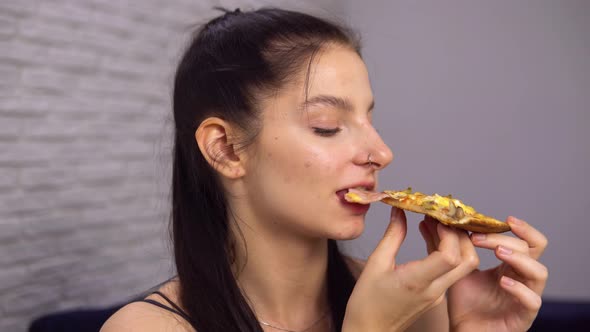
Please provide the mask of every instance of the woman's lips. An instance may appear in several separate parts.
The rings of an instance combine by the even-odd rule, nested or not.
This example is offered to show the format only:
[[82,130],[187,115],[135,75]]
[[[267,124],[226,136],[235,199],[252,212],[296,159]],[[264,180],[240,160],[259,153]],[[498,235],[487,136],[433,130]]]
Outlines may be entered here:
[[342,206],[343,206],[354,214],[357,215],[361,215],[366,213],[370,207],[370,204],[365,204],[353,203],[346,201],[345,196],[348,191],[348,189],[344,189],[336,192],[336,194],[338,197]]

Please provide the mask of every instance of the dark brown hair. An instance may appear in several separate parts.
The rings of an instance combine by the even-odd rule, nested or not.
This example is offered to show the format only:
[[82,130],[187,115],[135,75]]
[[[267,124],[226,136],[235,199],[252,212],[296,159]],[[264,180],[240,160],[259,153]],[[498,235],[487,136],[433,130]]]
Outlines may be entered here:
[[[359,39],[351,31],[338,24],[308,14],[274,8],[264,8],[254,11],[228,11],[200,27],[189,44],[177,68],[174,85],[173,106],[175,129],[174,135],[171,226],[176,267],[180,284],[180,302],[190,317],[192,326],[201,332],[230,331],[262,331],[260,324],[239,288],[232,272],[231,247],[233,236],[228,225],[230,212],[223,187],[217,174],[200,152],[194,134],[201,122],[208,117],[217,116],[241,128],[247,135],[243,141],[242,148],[252,142],[259,131],[259,102],[264,94],[280,89],[300,74],[306,63],[309,67],[314,56],[324,44],[333,43],[348,47],[360,55]],[[355,280],[334,240],[328,240],[328,291],[333,323],[338,332],[341,328],[347,302],[354,286]]]

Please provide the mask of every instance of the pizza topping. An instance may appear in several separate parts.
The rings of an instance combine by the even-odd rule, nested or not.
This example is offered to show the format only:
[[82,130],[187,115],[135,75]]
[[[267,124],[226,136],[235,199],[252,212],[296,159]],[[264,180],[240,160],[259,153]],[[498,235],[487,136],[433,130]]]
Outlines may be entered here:
[[474,208],[449,195],[443,196],[436,194],[428,195],[418,192],[412,192],[411,187],[403,191],[394,191],[374,192],[357,189],[351,189],[344,195],[344,199],[349,202],[364,204],[368,204],[378,201],[409,211],[425,214],[432,217],[446,225],[474,232],[492,233],[505,232],[510,230],[510,226],[505,223],[477,212]]
[[455,205],[453,201],[451,200],[449,200],[449,205],[448,212],[447,214],[452,217],[455,216],[457,210]]
[[435,202],[433,201],[425,201],[422,206],[423,206],[424,209],[432,211],[436,210]]
[[465,213],[461,206],[458,206],[455,215],[456,218],[461,219],[465,217]]
[[390,197],[386,193],[370,192],[365,190],[353,189],[349,189],[345,196],[345,199],[350,202],[364,204],[370,204],[370,203],[382,200],[383,198]]
[[428,211],[438,211],[452,218],[461,219],[467,214],[472,215],[476,213],[474,209],[449,195],[443,196],[436,194],[428,195],[418,192],[413,193],[411,188],[401,191],[371,192],[356,188],[354,189],[349,189],[344,198],[350,202],[364,204],[368,204],[388,198],[392,198],[401,203],[416,205]]

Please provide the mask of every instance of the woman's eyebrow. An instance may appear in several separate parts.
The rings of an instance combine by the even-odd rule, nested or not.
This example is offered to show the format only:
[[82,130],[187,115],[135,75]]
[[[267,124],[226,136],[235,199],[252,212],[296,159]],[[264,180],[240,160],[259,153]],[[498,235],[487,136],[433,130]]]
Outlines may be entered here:
[[[318,105],[325,105],[329,106],[349,112],[353,111],[354,108],[351,102],[346,98],[328,95],[317,95],[310,98],[304,102],[300,106],[300,110],[304,110],[308,107]],[[372,111],[375,104],[374,99],[369,106],[368,111]]]

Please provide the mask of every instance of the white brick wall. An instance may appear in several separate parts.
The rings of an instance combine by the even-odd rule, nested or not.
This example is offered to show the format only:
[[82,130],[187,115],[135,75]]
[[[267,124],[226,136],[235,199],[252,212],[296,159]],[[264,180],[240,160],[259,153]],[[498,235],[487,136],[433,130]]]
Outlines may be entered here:
[[[170,96],[173,70],[185,40],[190,32],[189,25],[213,15],[212,6],[217,5],[247,9],[269,4],[284,5],[288,1],[199,1],[185,0],[163,1],[55,0],[51,1],[3,0],[0,4],[0,331],[25,331],[32,318],[53,311],[78,307],[107,306],[127,299],[167,278],[173,271],[167,243],[168,190],[170,135]],[[310,1],[302,1],[292,8],[338,14],[340,4],[335,0],[323,0],[306,9]]]

